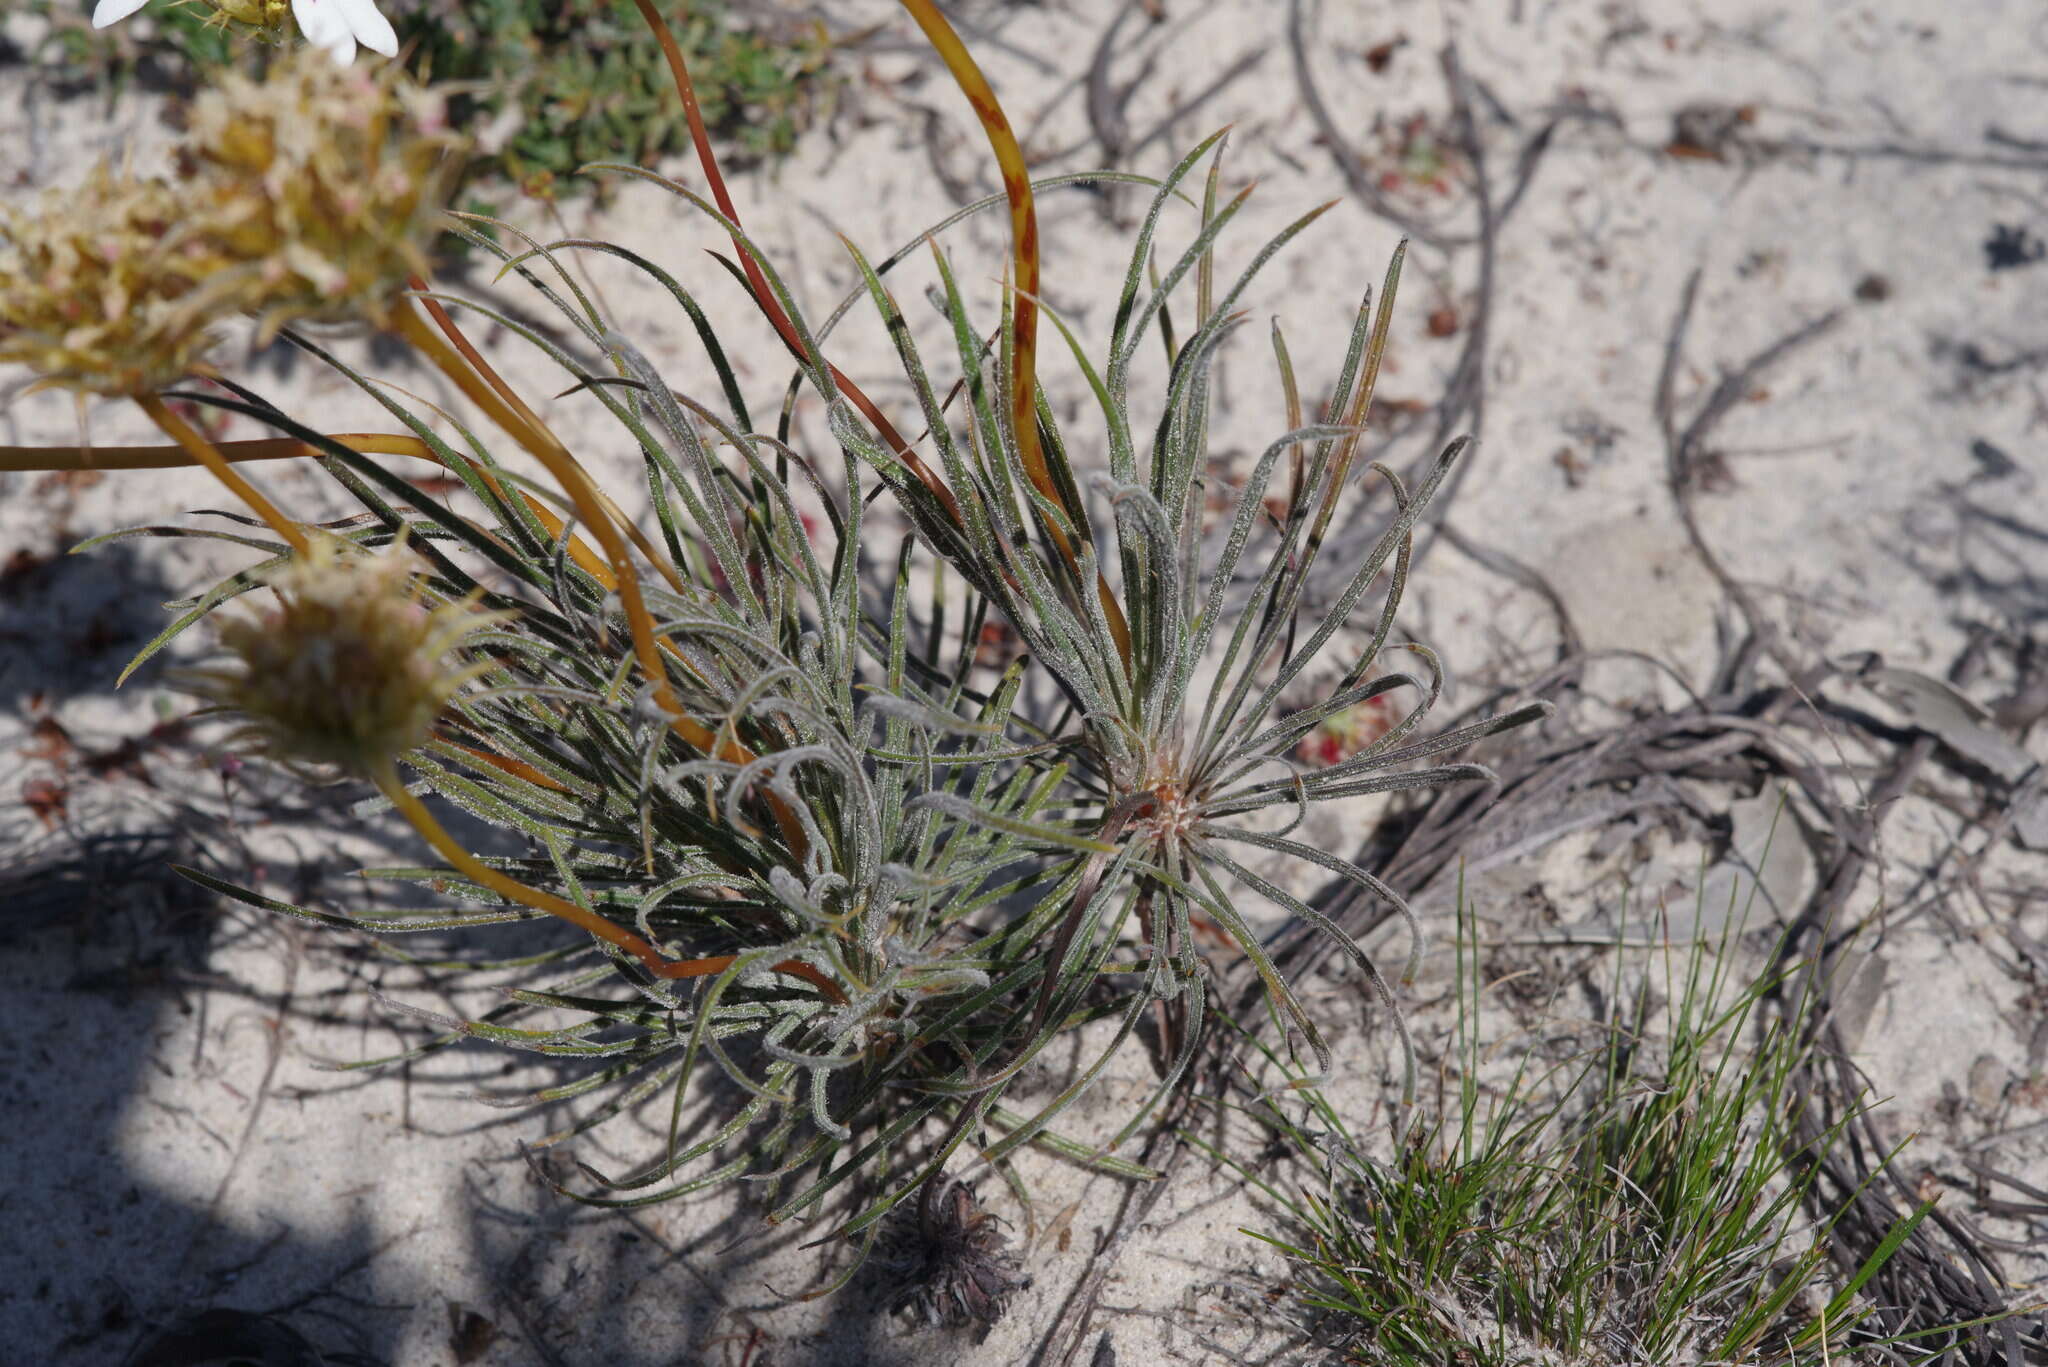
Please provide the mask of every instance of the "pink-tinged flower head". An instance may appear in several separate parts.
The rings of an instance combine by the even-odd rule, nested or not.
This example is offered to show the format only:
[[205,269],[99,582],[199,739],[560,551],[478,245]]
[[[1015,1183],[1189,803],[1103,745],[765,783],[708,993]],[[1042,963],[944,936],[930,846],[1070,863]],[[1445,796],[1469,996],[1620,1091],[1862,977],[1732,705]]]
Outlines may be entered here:
[[224,666],[184,672],[183,683],[242,723],[235,740],[247,749],[290,763],[375,775],[428,739],[441,711],[463,686],[490,666],[450,664],[446,656],[476,633],[511,619],[511,612],[479,612],[468,599],[432,606],[424,599],[423,561],[402,545],[371,555],[332,538],[322,538],[284,567],[259,576],[277,595],[274,609],[222,622],[219,635],[231,658]]
[[302,317],[383,319],[411,275],[427,273],[429,247],[442,226],[445,191],[460,164],[461,140],[446,133],[423,133],[422,125],[444,126],[436,93],[420,88],[394,63],[374,73],[335,65],[316,52],[300,50],[270,63],[261,78],[227,70],[192,101],[179,151],[194,190],[239,207],[232,246],[250,260],[270,263],[275,289],[257,310],[268,329]]
[[40,373],[45,384],[113,395],[143,393],[168,385],[202,368],[219,320],[262,303],[265,296],[253,274],[225,245],[235,206],[191,195],[169,181],[136,179],[101,165],[79,187],[48,191],[37,204],[0,206],[0,362],[21,363]]

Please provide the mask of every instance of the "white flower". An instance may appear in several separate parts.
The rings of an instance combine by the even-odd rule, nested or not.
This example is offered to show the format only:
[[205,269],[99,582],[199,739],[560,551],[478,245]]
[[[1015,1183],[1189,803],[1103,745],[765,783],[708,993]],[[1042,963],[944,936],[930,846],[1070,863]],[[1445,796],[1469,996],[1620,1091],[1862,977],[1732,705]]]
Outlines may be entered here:
[[[377,9],[374,0],[291,0],[292,13],[307,42],[330,53],[339,64],[352,63],[358,43],[389,58],[398,55],[397,35],[388,21]],[[99,0],[92,18],[94,28],[104,28],[140,10],[148,0]]]
[[127,17],[143,7],[147,0],[99,0],[93,16],[93,25],[96,29],[106,27]]
[[[397,37],[390,23],[376,8],[373,0],[292,0],[293,14],[309,43],[328,51],[341,64],[352,63],[358,43],[386,57],[396,57],[398,50]],[[129,4],[132,0],[102,0],[106,3]]]

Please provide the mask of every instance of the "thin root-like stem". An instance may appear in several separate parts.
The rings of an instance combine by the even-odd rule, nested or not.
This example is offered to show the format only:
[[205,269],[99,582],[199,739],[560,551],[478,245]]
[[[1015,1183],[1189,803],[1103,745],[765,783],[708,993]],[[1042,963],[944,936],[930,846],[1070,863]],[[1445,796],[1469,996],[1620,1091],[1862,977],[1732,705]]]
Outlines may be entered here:
[[[80,446],[0,446],[0,473],[82,469],[105,470],[163,469],[188,467],[195,462],[184,445],[151,445]],[[212,442],[214,450],[230,465],[256,461],[319,458],[323,453],[312,445],[289,437]],[[416,456],[434,460],[432,449],[415,436],[375,433],[331,433],[329,439],[360,453]]]
[[[196,462],[183,444],[86,447],[0,446],[0,472],[71,470],[126,470],[187,468]],[[235,440],[212,443],[213,450],[229,465],[267,460],[323,459],[328,453],[313,445],[290,437]],[[334,433],[325,439],[362,454],[415,457],[448,467],[448,462],[430,445],[415,435],[390,433]],[[617,587],[611,567],[582,537],[570,534],[566,547],[569,557],[609,591]],[[560,537],[567,523],[525,489],[512,490],[551,537]],[[507,490],[487,468],[457,455],[467,468],[500,498],[508,498]]]

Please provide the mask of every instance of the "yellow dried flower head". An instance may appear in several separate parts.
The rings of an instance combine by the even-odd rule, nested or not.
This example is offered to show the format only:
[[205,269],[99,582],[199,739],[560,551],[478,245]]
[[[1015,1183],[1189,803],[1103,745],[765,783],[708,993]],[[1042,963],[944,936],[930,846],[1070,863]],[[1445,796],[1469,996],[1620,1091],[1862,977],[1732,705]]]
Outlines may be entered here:
[[263,317],[268,331],[294,318],[367,318],[380,324],[410,275],[424,273],[462,141],[449,130],[442,98],[414,83],[393,63],[376,73],[336,64],[316,49],[300,49],[273,62],[263,79],[232,71],[192,101],[181,155],[194,191],[232,205],[237,227],[229,243],[237,253],[262,264],[270,292]]
[[212,323],[254,302],[253,278],[219,246],[219,214],[160,180],[137,180],[101,165],[75,189],[47,191],[30,209],[0,205],[0,361],[25,364],[54,384],[107,394],[141,394],[174,382],[198,369],[213,340]]
[[514,617],[511,612],[480,612],[469,599],[430,608],[422,600],[420,559],[401,544],[382,554],[367,554],[333,538],[320,537],[308,552],[263,579],[277,593],[277,606],[254,617],[229,620],[220,627],[220,640],[235,659],[225,667],[183,672],[185,686],[245,719],[236,741],[288,763],[337,767],[363,776],[379,774],[404,753],[422,744],[448,701],[488,665],[448,667],[446,654],[475,633]]

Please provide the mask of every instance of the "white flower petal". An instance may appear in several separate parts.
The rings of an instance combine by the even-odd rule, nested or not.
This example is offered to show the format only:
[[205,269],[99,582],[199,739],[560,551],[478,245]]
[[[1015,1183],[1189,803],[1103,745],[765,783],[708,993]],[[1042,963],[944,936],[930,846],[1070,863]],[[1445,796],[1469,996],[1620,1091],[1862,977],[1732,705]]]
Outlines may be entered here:
[[134,14],[146,4],[148,0],[99,0],[92,17],[92,25],[95,29],[104,28]]
[[377,8],[374,0],[331,0],[343,13],[356,40],[364,46],[388,58],[396,57],[398,50],[398,40],[393,27]]
[[355,53],[356,39],[338,0],[292,0],[293,14],[304,37],[314,46],[327,51],[338,63],[346,65],[352,62]]

